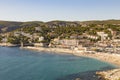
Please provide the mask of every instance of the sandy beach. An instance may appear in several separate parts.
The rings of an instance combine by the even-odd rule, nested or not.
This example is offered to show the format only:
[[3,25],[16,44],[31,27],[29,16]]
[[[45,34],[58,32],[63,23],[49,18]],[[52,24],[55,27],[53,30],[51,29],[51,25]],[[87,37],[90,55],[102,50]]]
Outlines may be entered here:
[[79,56],[81,56],[93,58],[106,62],[111,63],[119,67],[120,67],[120,55],[119,54],[115,54],[103,53],[97,53],[93,54],[85,53],[78,53],[74,55]]
[[17,45],[12,44],[8,43],[0,43],[0,46],[12,47],[16,47]]
[[119,54],[115,54],[101,53],[89,54],[85,54],[84,53],[80,54],[77,54],[77,56],[83,56],[93,58],[106,62],[116,65],[117,68],[118,66],[118,69],[114,69],[105,71],[101,71],[95,73],[99,76],[100,80],[102,79],[103,80],[120,80],[120,55]]
[[48,48],[38,47],[34,47],[26,46],[28,47],[24,47],[21,49],[26,49],[35,51],[39,51],[48,52],[52,52],[58,54],[56,53],[61,54],[63,53],[64,54],[68,53],[66,54],[74,54],[74,51],[69,49],[57,48]]
[[94,58],[102,61],[111,63],[119,67],[120,65],[120,54],[116,54],[102,53],[92,53],[94,54],[91,53],[81,52],[73,50],[60,48],[50,48],[36,47],[31,47],[27,46],[29,47],[23,47],[23,49],[26,49],[38,51],[44,51],[49,52],[60,53],[60,54],[62,53],[66,54],[64,53],[68,54],[72,54],[76,56],[80,56]]
[[[52,52],[61,54],[61,53],[65,54],[66,53],[71,54],[77,56],[87,57],[92,58],[106,62],[110,63],[114,65],[117,65],[115,66],[119,68],[117,69],[116,69],[105,71],[96,72],[96,74],[100,75],[98,76],[105,78],[103,79],[112,80],[119,80],[120,78],[120,68],[119,70],[120,66],[120,54],[116,54],[104,53],[89,53],[77,51],[68,49],[58,48],[49,48],[37,47],[39,48],[35,47],[25,47],[22,49],[26,49],[38,51]],[[111,75],[112,73],[112,77]]]

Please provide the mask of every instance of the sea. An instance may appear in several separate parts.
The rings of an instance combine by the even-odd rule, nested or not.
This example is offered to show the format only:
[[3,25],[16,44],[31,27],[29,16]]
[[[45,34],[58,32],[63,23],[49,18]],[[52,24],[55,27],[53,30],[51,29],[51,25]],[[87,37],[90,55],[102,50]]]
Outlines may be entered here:
[[78,57],[73,55],[67,54],[56,53],[58,54],[51,52],[40,52],[36,51],[28,50],[21,49],[17,47],[0,47],[0,80],[98,80],[98,78],[95,74],[96,71],[103,70],[111,69],[117,67],[113,65],[112,64],[100,61],[95,59],[84,57]]

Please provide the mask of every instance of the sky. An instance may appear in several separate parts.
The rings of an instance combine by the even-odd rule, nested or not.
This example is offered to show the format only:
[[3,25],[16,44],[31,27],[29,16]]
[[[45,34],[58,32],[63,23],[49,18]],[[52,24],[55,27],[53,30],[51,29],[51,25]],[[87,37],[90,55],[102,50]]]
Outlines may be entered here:
[[48,21],[57,20],[74,21],[80,21],[95,20],[99,20],[116,19],[120,19],[120,0],[0,0],[0,20],[15,21]]

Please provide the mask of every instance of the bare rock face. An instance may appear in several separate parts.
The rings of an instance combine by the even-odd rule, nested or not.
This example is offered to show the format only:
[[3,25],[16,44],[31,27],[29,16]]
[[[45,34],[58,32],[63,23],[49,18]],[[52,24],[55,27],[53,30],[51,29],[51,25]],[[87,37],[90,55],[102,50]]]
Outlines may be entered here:
[[75,80],[82,80],[80,78],[76,78]]
[[120,69],[115,69],[106,71],[96,72],[96,74],[100,76],[102,78],[106,80],[120,80]]

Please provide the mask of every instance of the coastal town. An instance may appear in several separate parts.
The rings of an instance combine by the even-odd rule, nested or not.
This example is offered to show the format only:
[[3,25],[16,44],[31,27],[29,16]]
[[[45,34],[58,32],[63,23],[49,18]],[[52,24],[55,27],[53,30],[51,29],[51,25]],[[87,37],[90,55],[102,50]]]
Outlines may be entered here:
[[0,28],[1,33],[0,34],[0,40],[1,46],[28,46],[41,47],[58,48],[62,48],[76,50],[82,49],[84,48],[83,52],[97,52],[114,53],[119,54],[120,48],[120,24],[112,24],[106,23],[108,24],[101,24],[103,23],[98,24],[94,23],[90,24],[79,22],[68,22],[56,21],[52,21],[54,22],[43,23],[39,25],[38,23],[33,22],[25,24],[22,28],[13,29],[12,31],[7,31],[7,27],[6,27]]
[[[78,56],[82,56],[94,58],[100,60],[114,64],[120,67],[120,21],[109,20],[107,21],[79,22],[72,22],[56,21],[46,22],[48,23],[40,22],[35,22],[19,23],[19,25],[16,23],[18,27],[16,29],[16,25],[12,23],[11,22],[12,26],[9,26],[11,27],[5,25],[5,22],[1,22],[0,25],[0,46],[6,47],[4,46],[11,47],[19,47],[23,49],[37,50],[40,51],[48,51],[57,53],[58,52],[65,53],[69,53]],[[120,69],[115,69],[117,70],[101,72],[97,72],[98,75],[100,75],[104,74],[106,80],[120,80]],[[109,74],[105,74],[105,73],[109,73]],[[112,77],[111,75],[112,73]]]

